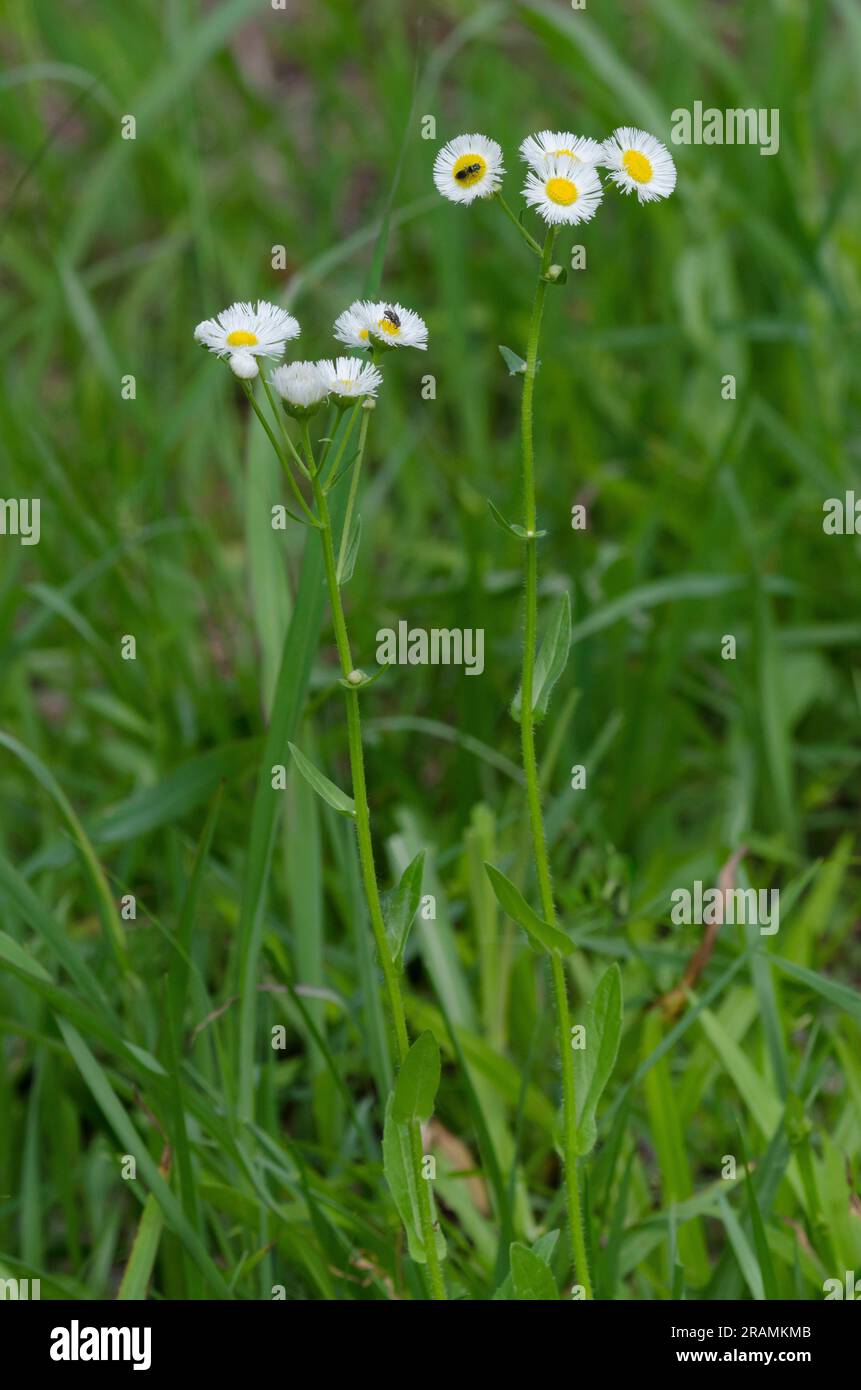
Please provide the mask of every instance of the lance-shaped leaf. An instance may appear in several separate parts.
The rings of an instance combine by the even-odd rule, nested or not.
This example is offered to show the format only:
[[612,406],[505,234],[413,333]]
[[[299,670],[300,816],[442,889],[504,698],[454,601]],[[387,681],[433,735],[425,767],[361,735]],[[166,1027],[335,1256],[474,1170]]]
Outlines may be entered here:
[[577,1153],[581,1156],[588,1154],[596,1143],[597,1129],[595,1117],[598,1103],[615,1065],[621,1035],[623,1011],[621,975],[618,964],[612,964],[602,976],[587,1010],[585,1026],[585,1047],[574,1049],[575,1088],[577,1117]]
[[508,878],[492,865],[485,863],[485,868],[498,901],[503,910],[525,930],[531,943],[537,948],[550,953],[569,954],[574,950],[574,944],[564,932],[539,917]]
[[352,579],[361,539],[362,529],[361,515],[357,515],[351,527],[351,532],[344,557],[343,567],[338,569],[337,578],[340,587],[345,585]]
[[400,1069],[393,1095],[392,1116],[397,1123],[406,1124],[415,1119],[426,1121],[431,1117],[440,1080],[441,1068],[439,1047],[433,1034],[429,1031],[424,1031],[411,1046]]
[[[571,609],[569,596],[566,591],[562,596],[543,640],[536,659],[532,683],[532,709],[534,722],[539,725],[545,717],[552,692],[566,666],[571,642]],[[521,716],[522,690],[518,691],[511,706],[511,714],[518,721]]]
[[425,856],[425,851],[421,850],[406,867],[396,889],[383,905],[387,936],[393,962],[398,969],[402,968],[405,949],[410,930],[420,904]]
[[[421,1264],[427,1263],[416,1186],[417,1179],[413,1163],[408,1125],[397,1123],[393,1115],[394,1093],[388,1099],[384,1124],[383,1147],[383,1163],[386,1180],[407,1235],[410,1258]],[[435,1241],[438,1258],[444,1258],[446,1253],[445,1239],[439,1230],[435,1230]],[[433,1215],[433,1193],[429,1186],[429,1193]]]
[[320,772],[294,744],[287,743],[298,770],[315,792],[339,813],[354,819],[356,814],[354,801]]

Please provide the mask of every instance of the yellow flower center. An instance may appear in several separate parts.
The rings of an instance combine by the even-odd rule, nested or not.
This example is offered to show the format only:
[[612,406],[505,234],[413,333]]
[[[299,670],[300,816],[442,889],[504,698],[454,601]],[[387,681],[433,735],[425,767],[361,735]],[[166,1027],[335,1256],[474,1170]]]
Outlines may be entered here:
[[546,192],[551,201],[561,206],[569,206],[576,202],[578,195],[576,185],[569,179],[562,177],[553,177],[546,182]]
[[396,336],[400,331],[400,326],[384,317],[378,320],[378,327],[384,332],[392,336]]
[[561,148],[552,152],[554,156],[568,156],[579,161],[579,156],[576,155],[574,151],[566,148]]
[[459,156],[452,170],[455,179],[461,187],[467,188],[473,186],[484,178],[487,170],[487,165],[485,159],[477,153],[470,153]]
[[631,149],[626,152],[623,157],[623,164],[630,176],[638,183],[649,183],[653,176],[653,168],[648,158],[639,151]]
[[230,332],[227,337],[227,344],[232,347],[241,347],[257,345],[258,341],[257,337],[252,331],[242,329]]
[[366,341],[369,339],[370,334],[368,328],[364,328],[359,330],[358,336],[359,336],[361,340]]

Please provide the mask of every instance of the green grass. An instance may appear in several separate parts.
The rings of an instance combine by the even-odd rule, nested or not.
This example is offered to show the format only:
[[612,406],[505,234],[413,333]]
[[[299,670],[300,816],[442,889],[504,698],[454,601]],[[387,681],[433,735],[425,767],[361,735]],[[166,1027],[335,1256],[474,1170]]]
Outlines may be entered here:
[[[0,428],[3,497],[41,497],[40,545],[0,535],[0,1034],[0,1277],[41,1277],[43,1298],[200,1298],[382,1299],[426,1297],[383,1176],[382,1117],[394,1077],[353,828],[291,771],[288,791],[272,792],[269,770],[296,746],[339,787],[350,787],[339,675],[315,535],[270,528],[270,506],[290,502],[267,441],[230,374],[192,343],[193,326],[236,298],[273,297],[302,321],[301,356],[329,355],[335,314],[374,283],[427,318],[431,350],[389,358],[364,465],[361,550],[344,596],[356,662],[371,671],[381,627],[484,627],[486,671],[394,666],[361,696],[377,873],[388,891],[420,850],[437,917],[414,924],[403,981],[410,1038],[432,1030],[444,1064],[429,1135],[449,1297],[568,1296],[556,1124],[561,1090],[549,973],[494,898],[482,865],[496,864],[536,908],[513,700],[520,682],[521,548],[491,517],[520,518],[519,385],[497,348],[525,352],[533,273],[515,229],[492,207],[452,208],[435,195],[429,173],[439,141],[476,129],[502,142],[517,207],[520,139],[545,126],[604,136],[618,123],[641,124],[667,140],[675,107],[779,107],[780,154],[739,147],[679,147],[677,196],[647,209],[609,194],[599,218],[558,243],[586,245],[588,267],[549,292],[536,391],[536,465],[541,548],[540,633],[567,592],[572,602],[572,653],[537,738],[559,919],[578,947],[565,963],[575,1022],[583,1020],[605,968],[620,964],[626,1013],[618,1059],[597,1111],[598,1144],[580,1164],[593,1288],[600,1299],[823,1297],[823,1281],[861,1267],[858,866],[859,541],[822,533],[822,503],[859,485],[861,258],[854,122],[861,26],[852,0],[628,0],[575,13],[562,1],[294,0],[283,14],[261,0],[63,7],[44,0],[9,0],[0,94],[3,383]],[[658,1007],[680,984],[702,930],[670,925],[670,893],[716,875],[741,845],[738,885],[781,889],[779,934],[726,926],[688,996]],[[589,507],[587,532],[570,527],[575,502]],[[586,765],[587,789],[570,789],[572,764]],[[724,635],[736,636],[737,660],[720,659]],[[120,139],[122,116],[135,115],[136,140]],[[137,660],[121,660],[123,636],[136,637]],[[725,375],[737,376],[737,400],[721,399]]]

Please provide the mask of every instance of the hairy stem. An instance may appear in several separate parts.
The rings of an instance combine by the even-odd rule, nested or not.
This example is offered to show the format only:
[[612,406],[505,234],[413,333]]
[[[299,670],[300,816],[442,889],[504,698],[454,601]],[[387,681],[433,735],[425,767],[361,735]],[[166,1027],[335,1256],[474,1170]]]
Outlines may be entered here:
[[[360,690],[347,688],[345,692],[351,776],[362,877],[374,938],[388,996],[399,1066],[403,1063],[410,1048],[400,979],[389,949],[375,868],[364,763],[359,702]],[[303,432],[303,440],[321,526],[320,530],[328,591],[338,653],[343,677],[348,680],[354,668],[338,579],[331,520],[326,494],[315,467],[307,423]],[[429,1190],[422,1174],[422,1148],[420,1124],[416,1119],[409,1126],[410,1145],[422,1231],[432,1292],[435,1299],[446,1299],[446,1291],[436,1247]]]
[[[521,429],[522,437],[524,526],[528,534],[525,544],[525,613],[521,697],[521,741],[533,851],[543,916],[554,927],[557,921],[543,820],[532,711],[532,694],[536,652],[538,567],[533,424],[533,406],[539,342],[547,287],[546,274],[551,264],[556,230],[549,228],[545,239],[531,317],[522,398]],[[563,1089],[563,1158],[567,1202],[570,1252],[575,1274],[589,1299],[592,1293],[586,1253],[577,1171],[575,1083],[566,977],[562,959],[553,952],[551,962]]]
[[339,585],[342,581],[350,537],[353,513],[357,496],[365,445],[370,419],[372,411],[365,409],[360,428],[358,450],[353,465],[350,485],[339,549],[337,565],[337,576]]
[[[271,427],[256,401],[253,388],[249,382],[243,380],[241,384],[255,413],[267,434],[277,457],[283,468],[295,497],[299,505],[312,525],[318,527],[318,520],[307,505],[291,469],[287,457],[280,447]],[[264,386],[272,404],[272,398],[264,380]]]
[[541,256],[542,248],[526,229],[506,202],[501,192],[497,191],[493,196],[506,215],[516,228],[534,254]]

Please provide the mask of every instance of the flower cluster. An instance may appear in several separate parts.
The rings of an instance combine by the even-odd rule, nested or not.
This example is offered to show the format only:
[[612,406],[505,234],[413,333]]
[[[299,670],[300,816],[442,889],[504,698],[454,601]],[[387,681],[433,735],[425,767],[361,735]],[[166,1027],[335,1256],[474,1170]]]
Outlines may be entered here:
[[[354,303],[335,320],[334,338],[353,348],[365,349],[372,359],[340,356],[333,360],[297,361],[281,365],[273,371],[268,380],[290,414],[304,419],[317,411],[329,398],[342,405],[375,398],[383,379],[375,360],[388,348],[409,347],[427,350],[428,330],[418,313],[398,303],[363,300]],[[226,358],[232,371],[241,380],[250,381],[259,374],[258,357],[281,359],[288,342],[300,335],[299,323],[289,312],[263,300],[255,304],[238,302],[197,326],[194,335],[197,341],[221,358]]]
[[[671,196],[676,184],[676,168],[670,152],[660,141],[646,132],[628,127],[620,127],[604,142],[562,131],[542,131],[523,140],[519,152],[528,169],[522,193],[526,203],[535,208],[548,225],[574,224],[591,220],[603,200],[604,188],[598,169],[606,170],[612,182],[625,193],[636,192],[640,204]],[[451,201],[469,205],[473,200],[498,195],[505,171],[501,146],[484,135],[460,135],[441,148],[436,157],[433,174],[437,190]]]

